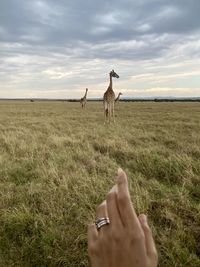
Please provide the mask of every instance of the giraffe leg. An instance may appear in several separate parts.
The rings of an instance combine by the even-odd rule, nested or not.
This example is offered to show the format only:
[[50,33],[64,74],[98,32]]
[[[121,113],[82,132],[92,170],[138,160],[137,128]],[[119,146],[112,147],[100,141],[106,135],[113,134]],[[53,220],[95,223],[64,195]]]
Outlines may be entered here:
[[111,121],[111,114],[112,116],[111,112],[112,112],[111,108],[111,104],[109,102],[109,124]]
[[109,113],[108,109],[108,105],[105,101],[103,104],[104,104],[104,125],[108,120]]
[[110,102],[110,118],[112,121],[113,113],[112,102],[111,104]]
[[114,105],[114,101],[112,104],[112,111],[113,121],[115,124],[115,118]]
[[111,104],[110,102],[110,118],[112,121],[113,113],[112,102]]
[[106,122],[106,104],[104,103],[103,102],[104,106],[104,125]]
[[108,109],[104,109],[104,122],[105,124],[108,120]]

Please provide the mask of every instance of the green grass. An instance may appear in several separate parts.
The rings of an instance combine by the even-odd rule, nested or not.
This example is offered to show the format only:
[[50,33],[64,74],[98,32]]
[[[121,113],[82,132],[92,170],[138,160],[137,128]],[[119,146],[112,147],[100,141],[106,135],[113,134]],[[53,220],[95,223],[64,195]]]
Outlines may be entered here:
[[200,267],[200,261],[200,107],[199,103],[119,103],[116,107],[116,124],[104,125],[103,120],[102,103],[88,103],[86,109],[82,111],[79,103],[39,102],[0,102],[0,263],[2,267],[21,266],[25,267],[64,266],[88,266],[87,243],[87,224],[95,219],[95,208],[104,199],[107,192],[114,183],[117,168],[122,167],[128,174],[132,199],[138,213],[147,213],[154,233],[159,254],[159,267]]

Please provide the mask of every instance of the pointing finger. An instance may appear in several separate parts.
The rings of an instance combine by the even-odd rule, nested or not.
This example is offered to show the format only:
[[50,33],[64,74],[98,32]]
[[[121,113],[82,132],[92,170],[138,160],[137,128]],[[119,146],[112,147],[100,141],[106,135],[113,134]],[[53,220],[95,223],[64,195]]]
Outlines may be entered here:
[[140,229],[141,229],[141,227],[135,211],[133,206],[131,202],[130,193],[129,193],[127,177],[125,173],[122,169],[118,169],[117,183],[118,191],[118,205],[122,221],[125,226],[129,226],[131,228],[136,227]]

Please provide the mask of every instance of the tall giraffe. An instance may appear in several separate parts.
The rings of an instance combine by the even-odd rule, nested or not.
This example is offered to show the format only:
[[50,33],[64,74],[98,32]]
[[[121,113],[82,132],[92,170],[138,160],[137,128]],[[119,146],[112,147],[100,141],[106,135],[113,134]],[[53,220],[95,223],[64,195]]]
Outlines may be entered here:
[[120,92],[115,100],[115,104],[117,102],[119,102],[120,95],[122,95],[122,93]]
[[88,87],[87,89],[86,87],[86,91],[84,96],[80,99],[80,103],[83,109],[85,106],[87,101],[86,97],[87,98]]
[[111,119],[112,116],[115,123],[114,112],[115,94],[112,88],[112,77],[119,78],[119,75],[112,70],[109,74],[110,78],[110,82],[108,88],[104,94],[103,98],[104,110],[104,124],[108,118],[109,123]]

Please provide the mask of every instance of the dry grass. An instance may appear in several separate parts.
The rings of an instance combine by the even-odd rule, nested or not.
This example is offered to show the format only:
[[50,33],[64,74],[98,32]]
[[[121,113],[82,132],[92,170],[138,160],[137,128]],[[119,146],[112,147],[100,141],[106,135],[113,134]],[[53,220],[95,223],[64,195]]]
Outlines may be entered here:
[[4,267],[55,266],[88,266],[86,230],[88,222],[93,221],[95,207],[102,201],[110,188],[113,184],[116,171],[120,165],[128,174],[132,198],[138,213],[144,212],[148,214],[150,222],[154,232],[159,253],[159,266],[166,267],[200,267],[200,261],[200,145],[200,107],[198,103],[119,103],[116,108],[116,125],[103,125],[102,103],[88,103],[86,109],[82,112],[78,103],[26,102],[0,102],[0,211],[0,266]]

